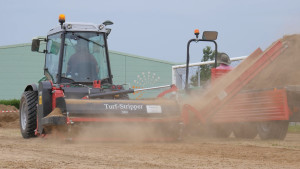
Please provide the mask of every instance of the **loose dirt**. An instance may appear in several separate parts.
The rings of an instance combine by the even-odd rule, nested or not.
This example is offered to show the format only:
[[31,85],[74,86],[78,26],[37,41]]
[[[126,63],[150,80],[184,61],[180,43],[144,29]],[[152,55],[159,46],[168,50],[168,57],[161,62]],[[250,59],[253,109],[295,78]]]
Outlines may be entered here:
[[45,117],[50,117],[59,116],[63,116],[60,108],[54,108],[54,110],[48,115]]
[[247,84],[244,88],[244,90],[262,89],[267,88],[279,88],[284,87],[288,85],[300,85],[300,71],[297,71],[299,67],[300,59],[300,35],[288,35],[290,36],[285,36],[280,40],[284,43],[282,44],[287,47],[285,51],[279,56],[270,64],[265,68]]
[[[18,128],[19,126],[19,112],[0,112],[0,128]],[[17,111],[19,110],[15,107],[14,106],[0,105],[0,111]]]
[[124,142],[107,142],[85,141],[68,142],[64,140],[49,137],[47,138],[41,138],[23,139],[20,133],[18,121],[18,114],[14,113],[8,113],[4,115],[7,127],[0,127],[0,168],[98,168],[137,168],[141,169],[152,168],[179,168],[208,168],[206,169],[216,168],[299,168],[300,163],[299,159],[300,155],[300,133],[289,133],[284,141],[262,141],[257,138],[253,140],[241,139],[236,139],[232,136],[227,139],[218,139],[186,136],[183,141],[167,142],[136,142],[132,141]]
[[18,109],[17,108],[13,106],[0,104],[0,111],[18,111]]
[[44,138],[23,139],[20,134],[19,129],[6,129],[0,128],[0,168],[109,168],[137,168],[141,169],[148,168],[180,168],[244,168],[299,168],[300,164],[299,158],[300,156],[300,134],[288,134],[285,141],[262,141],[257,138],[253,140],[244,140],[231,138],[227,139],[217,139],[194,137],[188,137],[184,140],[179,142],[130,142],[120,143],[116,142],[112,143],[106,142],[88,142],[72,143]]

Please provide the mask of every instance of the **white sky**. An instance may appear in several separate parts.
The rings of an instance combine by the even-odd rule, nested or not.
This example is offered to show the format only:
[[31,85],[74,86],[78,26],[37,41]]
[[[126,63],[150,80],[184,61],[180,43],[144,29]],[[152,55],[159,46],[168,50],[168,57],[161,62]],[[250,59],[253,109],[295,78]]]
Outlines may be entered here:
[[[300,33],[300,0],[250,0],[246,1],[238,0],[149,0],[112,0],[108,1],[94,0],[51,0],[47,1],[37,0],[1,0],[0,5],[0,18],[1,22],[0,41],[0,46],[31,42],[32,37],[39,36],[45,36],[50,29],[58,25],[58,16],[62,13],[66,15],[66,20],[74,22],[85,22],[100,23],[108,19],[114,22],[109,39],[109,49],[143,56],[175,62],[185,62],[186,58],[186,45],[188,40],[194,38],[193,31],[197,27],[200,31],[207,30],[214,30],[219,32],[218,43],[220,51],[228,53],[232,58],[249,54],[258,47],[266,48],[274,41],[286,34]],[[192,62],[198,61],[202,58],[197,58],[197,54],[201,56],[204,43],[202,47],[192,45]]]

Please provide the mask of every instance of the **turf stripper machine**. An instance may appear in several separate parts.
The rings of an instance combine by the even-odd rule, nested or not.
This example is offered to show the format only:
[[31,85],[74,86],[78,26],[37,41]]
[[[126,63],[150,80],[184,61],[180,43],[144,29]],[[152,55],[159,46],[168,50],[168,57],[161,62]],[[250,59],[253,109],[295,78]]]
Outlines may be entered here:
[[[232,132],[236,138],[253,139],[258,135],[263,140],[272,139],[283,140],[286,136],[290,122],[300,122],[300,116],[299,102],[300,96],[300,81],[296,78],[298,74],[299,49],[300,35],[293,35],[285,36],[271,44],[264,52],[259,47],[236,67],[230,70],[217,68],[217,64],[219,59],[217,53],[217,45],[216,40],[218,33],[213,31],[203,32],[202,40],[198,38],[199,30],[195,30],[196,39],[192,39],[188,41],[187,52],[185,92],[191,96],[194,94],[196,99],[189,99],[188,102],[183,103],[182,110],[184,124],[187,125],[193,121],[197,124],[200,122],[200,127],[204,127],[210,133],[217,137],[225,138],[230,136]],[[211,70],[211,80],[208,87],[204,90],[189,87],[189,48],[191,42],[210,42],[215,44],[214,66]],[[277,67],[287,67],[286,65],[290,65],[292,72],[288,69],[281,69],[277,70]]]
[[[118,124],[122,124],[136,128],[150,128],[156,133],[162,133],[158,136],[152,136],[145,133],[149,139],[154,139],[158,138],[167,139],[176,139],[179,134],[180,123],[181,119],[179,106],[175,100],[166,100],[161,97],[159,98],[143,100],[129,100],[128,94],[136,92],[140,90],[148,90],[173,86],[162,86],[144,89],[126,89],[121,85],[114,85],[110,64],[107,43],[107,38],[112,30],[106,26],[114,24],[110,21],[106,21],[99,25],[80,23],[65,23],[65,16],[60,14],[59,18],[60,26],[50,30],[46,38],[34,38],[32,42],[32,51],[45,53],[45,60],[44,71],[45,79],[37,84],[32,84],[27,86],[22,95],[20,105],[20,127],[23,138],[28,138],[38,136],[45,136],[58,131],[63,135],[73,134],[79,131],[77,127],[93,125],[90,129],[91,132],[95,131],[94,137],[98,137],[97,132],[100,128],[104,129],[106,133],[111,134],[111,129]],[[131,130],[120,126],[121,133],[126,137]],[[46,42],[46,49],[41,52],[40,45]],[[118,139],[119,134],[115,137],[111,137],[111,139]]]

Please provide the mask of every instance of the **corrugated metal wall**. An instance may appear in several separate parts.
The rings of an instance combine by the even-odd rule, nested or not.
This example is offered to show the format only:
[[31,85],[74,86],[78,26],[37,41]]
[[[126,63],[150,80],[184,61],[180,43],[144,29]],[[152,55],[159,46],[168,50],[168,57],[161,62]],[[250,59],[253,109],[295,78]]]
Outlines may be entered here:
[[[12,99],[14,98],[19,99],[26,85],[38,82],[43,76],[44,54],[42,53],[31,52],[31,44],[21,44],[17,45],[0,47],[0,100],[5,99]],[[128,88],[137,87],[147,87],[171,84],[171,66],[175,64],[169,62],[152,59],[114,51],[110,51],[110,60],[112,69],[112,73],[114,76],[114,84],[127,84],[124,86]],[[154,91],[141,92],[136,94],[131,94],[131,99],[138,99],[156,96],[161,90]]]
[[[112,72],[114,76],[114,84],[128,84],[125,86],[132,88],[137,88],[135,87],[141,88],[157,86],[163,85],[167,85],[172,83],[172,66],[174,64],[164,61],[156,60],[148,58],[126,54],[118,52],[110,51],[110,55],[112,68]],[[157,94],[166,89],[157,90],[142,92],[136,94],[132,94],[131,97],[132,98],[140,99],[139,98],[155,97]]]
[[11,99],[15,98],[20,99],[21,95],[27,84],[37,83],[36,82],[43,77],[43,69],[44,63],[43,65],[44,59],[43,54],[35,53],[31,52],[31,46],[28,44],[19,44],[21,45],[9,46],[0,48],[0,99]]

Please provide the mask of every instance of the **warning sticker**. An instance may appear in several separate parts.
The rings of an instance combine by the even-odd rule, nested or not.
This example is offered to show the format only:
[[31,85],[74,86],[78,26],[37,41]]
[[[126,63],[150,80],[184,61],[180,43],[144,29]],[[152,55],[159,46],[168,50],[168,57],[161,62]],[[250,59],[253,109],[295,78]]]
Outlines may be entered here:
[[162,113],[162,110],[160,105],[146,105],[147,113]]

